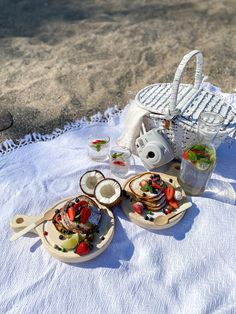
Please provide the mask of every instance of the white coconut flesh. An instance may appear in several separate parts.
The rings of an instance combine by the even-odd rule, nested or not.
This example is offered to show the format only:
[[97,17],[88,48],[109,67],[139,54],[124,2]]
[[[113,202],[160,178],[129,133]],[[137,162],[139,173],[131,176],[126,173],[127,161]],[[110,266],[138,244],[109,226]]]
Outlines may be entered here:
[[111,180],[105,179],[98,184],[95,190],[95,196],[97,200],[101,203],[106,204],[111,204],[115,202],[121,195],[121,188],[119,184],[119,183],[114,180]]
[[81,188],[84,192],[90,195],[94,195],[94,190],[97,183],[104,179],[104,177],[101,172],[95,171],[90,171],[86,173],[81,177],[81,183],[80,181]]

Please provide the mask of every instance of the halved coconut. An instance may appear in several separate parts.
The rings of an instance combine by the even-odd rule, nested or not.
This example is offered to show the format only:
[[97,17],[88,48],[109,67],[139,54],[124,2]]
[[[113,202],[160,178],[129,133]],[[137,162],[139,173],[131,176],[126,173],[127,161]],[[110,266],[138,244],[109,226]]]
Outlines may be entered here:
[[105,178],[105,177],[102,172],[101,172],[97,170],[93,170],[85,172],[80,179],[80,187],[83,192],[84,193],[90,196],[94,196],[94,193],[95,187],[97,184],[99,182]]
[[96,199],[99,203],[108,207],[111,207],[119,203],[121,199],[122,193],[122,189],[120,185],[115,179],[108,178],[101,181],[96,185],[95,190],[95,197]]

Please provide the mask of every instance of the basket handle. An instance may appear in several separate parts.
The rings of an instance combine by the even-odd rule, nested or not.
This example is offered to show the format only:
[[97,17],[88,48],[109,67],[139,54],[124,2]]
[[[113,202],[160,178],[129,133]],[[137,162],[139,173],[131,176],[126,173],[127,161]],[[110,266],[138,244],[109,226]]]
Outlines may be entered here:
[[184,56],[177,69],[175,75],[172,85],[170,104],[167,113],[166,112],[165,117],[168,121],[172,119],[179,114],[179,110],[176,108],[177,102],[177,98],[180,82],[181,79],[184,71],[187,64],[190,60],[191,58],[196,57],[196,62],[195,77],[194,88],[198,89],[199,88],[202,81],[202,74],[203,56],[201,52],[197,50],[194,50]]

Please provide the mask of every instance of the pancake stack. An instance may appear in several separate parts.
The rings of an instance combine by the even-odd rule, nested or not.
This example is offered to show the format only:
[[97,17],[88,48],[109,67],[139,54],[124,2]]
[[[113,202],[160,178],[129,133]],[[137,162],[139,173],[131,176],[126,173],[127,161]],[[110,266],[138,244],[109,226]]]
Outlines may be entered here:
[[76,233],[84,234],[88,234],[93,233],[98,226],[101,218],[101,214],[100,210],[95,202],[89,197],[85,195],[81,195],[67,202],[62,208],[57,210],[53,219],[53,222],[58,231],[65,234]]
[[151,173],[146,173],[136,177],[130,181],[129,186],[130,189],[133,195],[134,197],[135,195],[136,200],[140,202],[144,205],[147,210],[152,211],[160,211],[168,207],[167,206],[166,196],[164,192],[167,186],[165,182],[160,178],[160,175],[150,174]]

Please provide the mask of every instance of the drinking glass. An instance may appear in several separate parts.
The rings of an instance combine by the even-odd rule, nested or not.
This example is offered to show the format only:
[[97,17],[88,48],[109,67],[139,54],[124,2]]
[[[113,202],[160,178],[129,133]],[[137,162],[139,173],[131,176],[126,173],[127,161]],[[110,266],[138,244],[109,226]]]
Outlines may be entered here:
[[89,156],[92,160],[100,162],[105,161],[109,158],[109,152],[110,140],[109,136],[105,136],[101,135],[102,136],[89,136],[88,143],[88,154]]
[[130,170],[132,153],[131,152],[128,148],[119,146],[115,146],[111,148],[110,153],[110,169],[113,174],[119,177],[126,177]]

